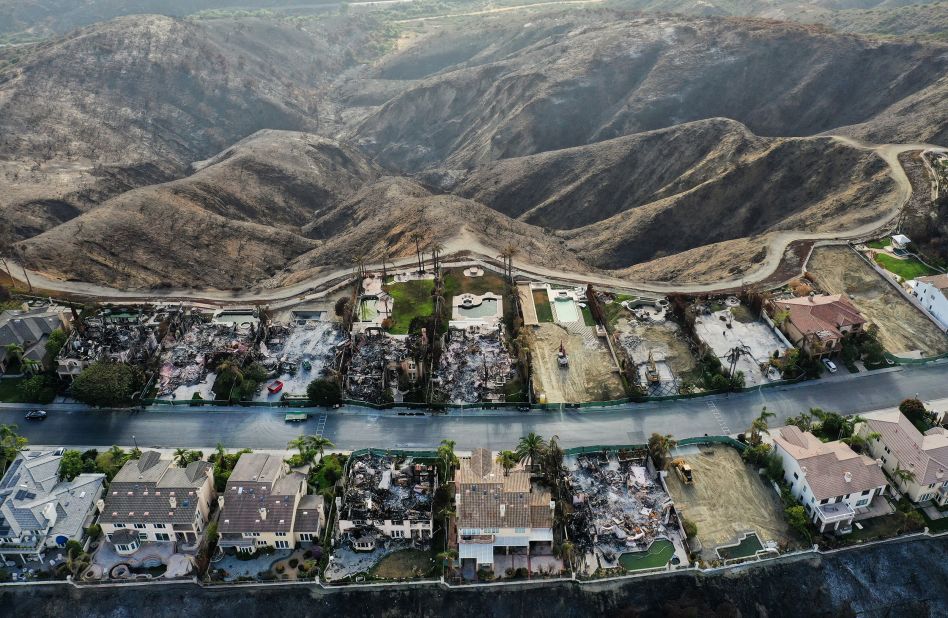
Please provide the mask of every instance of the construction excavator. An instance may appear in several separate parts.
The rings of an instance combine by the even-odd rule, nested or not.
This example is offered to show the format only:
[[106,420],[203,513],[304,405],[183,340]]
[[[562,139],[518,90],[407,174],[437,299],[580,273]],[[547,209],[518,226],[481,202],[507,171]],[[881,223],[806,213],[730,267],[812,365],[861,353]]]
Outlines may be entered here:
[[658,383],[660,380],[660,378],[656,363],[653,357],[652,351],[650,349],[646,368],[646,377],[649,383]]
[[683,484],[688,485],[694,484],[694,478],[691,466],[679,457],[671,462],[678,477]]

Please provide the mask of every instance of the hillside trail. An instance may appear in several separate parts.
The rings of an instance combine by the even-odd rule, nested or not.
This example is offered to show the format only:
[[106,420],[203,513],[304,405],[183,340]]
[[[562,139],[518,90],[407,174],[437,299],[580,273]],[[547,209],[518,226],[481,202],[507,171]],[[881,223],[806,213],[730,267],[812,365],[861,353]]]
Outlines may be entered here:
[[555,5],[571,5],[600,4],[605,0],[552,0],[554,1],[540,2],[491,8],[474,11],[413,18],[408,18],[400,20],[394,20],[393,23],[398,24],[405,24],[460,17],[478,16],[515,11],[525,9]]
[[[602,287],[658,294],[676,293],[701,294],[736,288],[766,280],[778,269],[788,246],[795,241],[816,241],[824,245],[841,244],[877,233],[895,220],[912,195],[912,185],[898,158],[901,153],[912,151],[948,152],[948,148],[924,143],[890,144],[870,144],[854,138],[838,135],[827,135],[826,137],[858,149],[874,152],[888,164],[897,192],[893,207],[884,217],[853,229],[830,232],[782,231],[774,233],[767,246],[767,256],[755,271],[740,277],[707,284],[671,284],[635,281],[594,272],[582,273],[535,265],[517,258],[513,259],[514,273],[582,284],[590,283]],[[6,262],[12,277],[24,283],[29,279],[35,289],[107,301],[190,301],[226,304],[288,302],[318,298],[327,294],[316,290],[355,274],[353,268],[337,269],[290,286],[267,289],[233,291],[210,289],[178,288],[123,290],[93,283],[60,280],[32,270],[25,271],[21,265],[8,258]],[[500,248],[487,245],[467,228],[462,228],[453,239],[445,243],[444,256],[465,252],[498,263]],[[388,269],[409,266],[415,262],[414,255],[385,262]],[[365,265],[367,270],[382,270],[382,264]]]

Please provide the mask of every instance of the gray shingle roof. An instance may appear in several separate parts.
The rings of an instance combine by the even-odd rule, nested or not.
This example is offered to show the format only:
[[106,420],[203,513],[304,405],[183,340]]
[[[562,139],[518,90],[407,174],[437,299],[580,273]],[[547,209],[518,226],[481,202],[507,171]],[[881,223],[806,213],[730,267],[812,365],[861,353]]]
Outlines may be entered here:
[[226,486],[223,506],[219,519],[219,529],[221,533],[265,532],[293,532],[297,495],[306,492],[306,477],[299,473],[285,474],[286,466],[281,457],[260,453],[248,453],[242,455],[235,466]]
[[296,513],[296,521],[294,527],[295,533],[308,532],[317,532],[321,530],[322,524],[324,504],[324,498],[320,495],[306,495],[301,498]]
[[105,507],[100,517],[103,523],[147,523],[192,524],[199,500],[199,492],[210,479],[207,473],[212,467],[209,463],[201,461],[192,463],[185,469],[173,467],[171,459],[162,459],[156,451],[146,451],[139,460],[129,460],[113,480],[105,497]]

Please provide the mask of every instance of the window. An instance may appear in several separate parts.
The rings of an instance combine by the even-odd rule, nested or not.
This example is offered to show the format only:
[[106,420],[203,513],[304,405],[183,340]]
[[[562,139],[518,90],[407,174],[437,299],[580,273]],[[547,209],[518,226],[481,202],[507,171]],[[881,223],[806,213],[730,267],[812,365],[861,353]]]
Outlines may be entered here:
[[794,472],[793,475],[794,479],[797,480],[799,479],[798,473]]
[[825,499],[821,500],[820,504],[827,504],[829,501],[829,499]]
[[170,537],[168,533],[157,533],[156,532],[155,537],[157,541],[169,541]]
[[404,531],[399,529],[396,529],[391,531],[391,537],[394,538],[404,538]]
[[118,551],[128,551],[129,547],[128,546],[123,544],[120,544],[115,546]]
[[116,523],[114,524],[113,524],[115,528],[125,528],[126,526],[126,524],[122,523]]
[[284,537],[288,534],[285,532],[277,532],[276,531],[275,536],[280,537]]
[[167,526],[164,524],[157,524],[159,523],[153,524],[153,526],[155,529],[163,529]]
[[861,495],[866,496],[864,495],[868,495],[872,490],[868,489],[866,490],[864,490]]
[[515,533],[520,534],[525,534],[527,531],[527,529],[525,528],[515,528]]
[[857,507],[861,507],[866,505],[869,503],[869,499],[862,499],[857,502],[855,506]]
[[278,540],[280,541],[275,541],[275,547],[278,549],[288,549],[289,545],[288,541],[284,540]]
[[133,525],[135,529],[146,529],[146,525],[142,523],[137,523]]
[[256,543],[259,546],[266,546],[267,544],[267,542],[263,540],[257,540]]
[[310,533],[301,533],[299,536],[301,541],[311,541],[312,539],[312,534]]
[[259,537],[261,533],[255,532],[246,532],[242,533],[242,538],[252,538]]
[[143,541],[147,541],[148,540],[148,536],[147,533],[143,532],[140,532],[139,535],[139,540]]
[[922,502],[930,500],[933,496],[935,494],[931,493],[926,493],[919,498],[919,502]]

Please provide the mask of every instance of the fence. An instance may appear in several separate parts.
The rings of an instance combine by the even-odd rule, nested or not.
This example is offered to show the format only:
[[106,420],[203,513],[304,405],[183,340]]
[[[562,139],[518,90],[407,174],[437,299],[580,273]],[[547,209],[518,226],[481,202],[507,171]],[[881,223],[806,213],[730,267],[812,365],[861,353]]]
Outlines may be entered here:
[[[706,436],[682,439],[677,441],[677,446],[702,445],[714,443],[730,446],[742,452],[747,448],[747,445],[727,436]],[[563,450],[566,455],[579,455],[589,453],[604,452],[608,451],[613,452],[627,450],[639,450],[648,448],[646,444],[642,444],[634,445],[627,444],[623,445],[597,445],[574,447]]]

